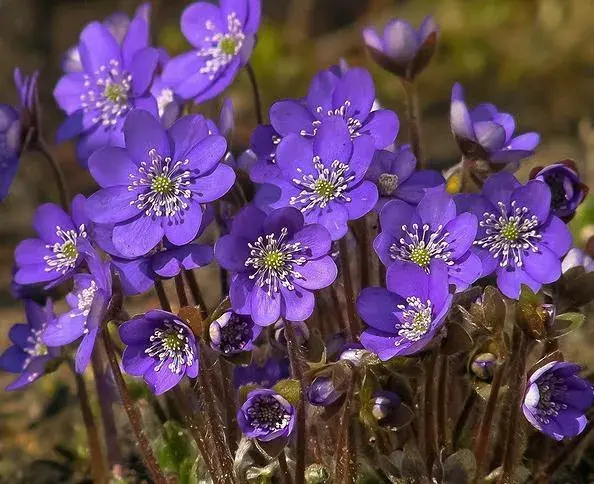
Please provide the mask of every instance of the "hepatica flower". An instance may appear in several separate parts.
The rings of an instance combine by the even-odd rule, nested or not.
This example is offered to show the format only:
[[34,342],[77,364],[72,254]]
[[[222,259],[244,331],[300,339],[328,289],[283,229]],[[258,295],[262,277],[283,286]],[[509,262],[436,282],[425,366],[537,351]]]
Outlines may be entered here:
[[290,377],[290,367],[288,358],[279,359],[272,356],[267,356],[263,363],[254,358],[248,366],[236,365],[233,370],[233,376],[234,386],[238,388],[245,385],[254,384],[264,387],[269,388],[276,384],[279,380]]
[[238,411],[237,416],[238,424],[242,432],[247,438],[256,439],[264,442],[268,442],[280,438],[288,438],[291,434],[295,425],[296,410],[284,397],[272,390],[266,389],[253,390],[249,393],[245,402]]
[[572,242],[571,235],[565,224],[550,212],[551,194],[546,184],[537,180],[530,181],[525,185],[521,185],[514,176],[505,171],[491,176],[485,183],[481,194],[459,195],[455,198],[459,211],[467,211],[475,214],[479,221],[479,226],[472,250],[481,258],[483,268],[482,277],[495,272],[499,289],[507,296],[515,299],[519,297],[521,285],[526,284],[536,293],[543,284],[555,282],[561,275],[561,258],[568,252]]
[[181,246],[191,242],[198,234],[206,204],[223,196],[231,187],[236,179],[233,169],[219,162],[226,152],[226,142],[223,137],[210,134],[205,118],[198,115],[187,116],[177,121],[169,130],[165,130],[158,120],[145,111],[137,110],[129,113],[124,126],[125,148],[109,147],[98,150],[89,160],[89,170],[97,182],[102,188],[88,199],[86,209],[92,221],[103,224],[114,224],[112,238],[113,246],[124,257],[133,258],[148,254],[165,236],[172,244]]
[[432,170],[415,170],[417,161],[412,151],[411,145],[407,144],[397,147],[395,151],[377,150],[365,175],[365,179],[372,181],[377,185],[379,192],[379,199],[375,209],[379,213],[384,205],[392,200],[401,200],[414,205],[418,204],[428,188],[445,186],[445,180],[439,172]]
[[363,33],[363,38],[368,51],[373,59],[384,69],[405,79],[411,81],[426,67],[434,54],[437,43],[438,28],[432,17],[427,16],[417,30],[406,21],[399,19],[391,20],[386,26],[381,36],[373,28],[364,28]]
[[249,204],[239,212],[233,221],[230,234],[220,238],[215,247],[215,256],[221,265],[233,274],[230,291],[232,309],[239,314],[249,314],[257,325],[267,326],[275,323],[281,316],[290,321],[304,321],[312,314],[314,307],[314,290],[329,286],[336,278],[337,268],[329,253],[331,246],[331,239],[328,231],[318,224],[304,225],[304,218],[298,210],[291,208],[278,209],[268,215]]
[[307,399],[311,405],[324,407],[329,406],[336,402],[345,392],[344,390],[337,390],[331,378],[327,376],[316,376],[307,389]]
[[357,309],[360,316],[369,327],[361,334],[360,341],[366,349],[377,354],[383,362],[395,356],[403,356],[417,353],[425,348],[443,325],[451,305],[452,297],[448,292],[448,275],[446,263],[439,260],[432,260],[429,273],[414,263],[406,262],[397,262],[389,268],[387,278],[387,289],[375,287],[362,289],[357,301]]
[[[279,175],[280,171],[276,163],[276,150],[282,138],[271,125],[259,125],[252,134],[250,141],[250,150],[239,159],[240,167],[249,172],[250,179],[255,183],[264,183]],[[249,160],[249,161],[242,164],[242,160]]]
[[317,136],[320,127],[329,121],[340,122],[353,140],[365,134],[372,138],[376,149],[383,149],[393,143],[398,132],[399,122],[395,113],[386,109],[372,110],[375,98],[375,88],[370,73],[363,68],[351,68],[340,77],[331,70],[322,71],[314,77],[305,100],[297,99],[289,99],[276,102],[270,109],[270,118],[272,126],[282,137],[295,133],[307,139]]
[[441,189],[437,189],[428,192],[416,207],[399,200],[392,201],[385,205],[380,214],[381,231],[374,241],[373,247],[384,265],[389,266],[395,261],[402,261],[415,263],[426,271],[430,270],[432,260],[442,260],[447,266],[449,283],[456,285],[458,291],[465,289],[479,278],[482,272],[481,259],[470,251],[475,238],[478,224],[476,216],[470,213],[462,213],[457,216],[456,206],[451,196]]
[[54,317],[50,300],[44,307],[30,300],[25,301],[26,323],[15,324],[10,330],[8,335],[13,345],[8,348],[0,357],[0,369],[11,373],[20,374],[17,378],[5,388],[9,391],[22,388],[30,384],[44,374],[46,365],[54,358],[59,355],[59,350],[48,348],[42,340],[43,331],[48,323]]
[[119,328],[119,334],[122,341],[126,346],[122,358],[122,364],[124,371],[131,375],[143,378],[155,395],[159,395],[169,390],[178,384],[185,375],[192,378],[197,377],[199,369],[199,350],[194,336],[190,328],[174,314],[160,310],[152,310],[123,323]]
[[66,214],[62,208],[52,203],[47,203],[40,206],[35,213],[33,224],[39,238],[26,239],[19,244],[15,251],[15,260],[17,269],[13,280],[18,284],[35,284],[44,283],[47,288],[57,285],[70,277],[83,261],[85,257],[90,251],[90,245],[87,239],[88,220],[84,212],[85,198],[81,195],[77,195],[72,202],[72,215]]
[[321,127],[313,143],[297,135],[286,136],[277,149],[277,162],[281,175],[269,181],[280,190],[277,201],[270,205],[274,208],[289,206],[299,209],[303,214],[307,223],[319,223],[329,231],[333,240],[338,240],[348,232],[347,221],[360,218],[373,209],[378,199],[378,190],[374,183],[363,179],[366,171],[370,164],[375,149],[370,137],[362,136],[350,144],[348,130],[339,122],[328,122]]
[[587,418],[585,414],[594,402],[594,389],[591,383],[577,375],[582,368],[578,365],[568,362],[553,361],[538,369],[530,376],[522,408],[524,414],[527,419],[536,429],[557,440],[578,435],[583,431],[587,423]]
[[211,347],[222,354],[229,355],[252,350],[254,347],[254,343],[262,331],[262,327],[254,324],[253,320],[249,316],[237,314],[232,311],[228,311],[210,324],[209,330],[210,342]]
[[515,125],[514,117],[507,113],[499,112],[493,104],[486,103],[478,105],[470,112],[464,100],[464,93],[462,87],[456,83],[452,90],[450,114],[451,129],[458,144],[464,156],[473,159],[477,158],[496,163],[508,163],[516,165],[524,158],[532,156],[540,140],[538,133],[530,132],[514,137]]
[[60,108],[69,116],[58,132],[58,140],[65,140],[80,135],[77,151],[78,160],[86,166],[87,159],[97,149],[106,146],[123,146],[122,127],[126,116],[133,108],[144,108],[157,115],[157,103],[149,91],[159,60],[158,50],[149,47],[148,8],[139,9],[130,25],[124,38],[121,43],[106,26],[98,22],[89,23],[81,33],[78,48],[83,68],[83,72],[68,72],[59,81],[54,91],[54,96]]
[[194,49],[171,60],[165,67],[163,74],[163,80],[174,88],[175,93],[185,99],[193,99],[198,104],[218,95],[230,85],[239,71],[248,61],[253,47],[261,16],[261,0],[221,0],[220,7],[204,2],[196,2],[185,8],[181,18],[181,31]]
[[575,267],[583,266],[586,272],[590,272],[594,271],[594,261],[591,256],[581,249],[576,247],[572,247],[568,252],[564,258],[562,262],[562,272],[564,273]]

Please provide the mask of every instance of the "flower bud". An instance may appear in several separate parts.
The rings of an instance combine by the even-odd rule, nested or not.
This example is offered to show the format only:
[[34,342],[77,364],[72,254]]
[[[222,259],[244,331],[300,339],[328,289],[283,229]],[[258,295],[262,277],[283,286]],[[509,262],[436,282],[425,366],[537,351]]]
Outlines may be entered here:
[[474,357],[470,366],[471,371],[474,375],[480,379],[488,382],[492,380],[494,372],[497,362],[497,357],[492,353],[481,353]]
[[330,483],[330,474],[328,470],[323,465],[319,464],[312,464],[306,469],[305,474],[305,482],[308,484],[326,484]]
[[377,391],[372,398],[372,403],[371,412],[378,422],[380,424],[393,417],[395,411],[400,407],[401,401],[400,397],[396,393],[385,391]]
[[334,383],[330,377],[326,376],[316,376],[307,390],[307,398],[310,403],[315,406],[321,406],[323,407],[331,405],[343,395],[345,391],[340,391],[335,388]]

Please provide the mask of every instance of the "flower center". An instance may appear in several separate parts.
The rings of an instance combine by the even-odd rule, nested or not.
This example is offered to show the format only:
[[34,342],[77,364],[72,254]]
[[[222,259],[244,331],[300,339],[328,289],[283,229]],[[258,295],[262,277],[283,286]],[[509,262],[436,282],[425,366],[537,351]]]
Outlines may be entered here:
[[253,335],[252,326],[246,319],[237,315],[232,315],[226,325],[220,327],[220,340],[219,349],[225,354],[231,354],[242,350],[246,344],[250,341]]
[[212,80],[238,55],[245,41],[245,35],[242,29],[242,26],[235,12],[231,12],[227,17],[227,33],[216,32],[216,26],[208,19],[205,24],[206,30],[213,33],[208,35],[204,39],[204,46],[197,52],[197,56],[206,58],[205,64],[199,70],[200,74],[205,74]]
[[557,417],[560,411],[567,409],[567,404],[557,401],[557,397],[562,395],[567,391],[567,387],[564,383],[564,379],[551,373],[541,378],[537,383],[539,394],[539,400],[535,410],[535,416],[544,424],[548,424],[551,418]]
[[246,418],[251,427],[256,430],[267,432],[271,432],[283,429],[288,425],[291,419],[291,415],[275,397],[271,395],[261,395],[253,399],[250,405],[245,412]]
[[166,362],[168,369],[175,374],[180,374],[186,366],[192,366],[195,359],[194,347],[191,343],[186,329],[165,320],[163,327],[155,329],[149,340],[153,344],[144,351],[149,356],[157,358],[159,361],[153,371],[160,371]]
[[407,225],[402,225],[403,237],[399,241],[392,244],[390,248],[390,255],[393,260],[411,261],[428,271],[430,263],[432,259],[439,259],[443,261],[448,265],[453,265],[454,262],[450,260],[452,255],[447,238],[450,234],[444,231],[444,227],[440,224],[436,231],[431,231],[429,225],[425,224],[421,227],[417,224],[413,224],[410,230]]
[[[324,114],[324,110],[322,106],[316,107],[316,113],[320,118],[338,116],[344,119],[350,134],[351,139],[358,137],[361,135],[358,131],[362,126],[361,121],[357,118],[348,114],[347,111],[351,104],[350,100],[346,100],[343,105],[338,108],[327,110]],[[299,135],[306,137],[311,137],[316,135],[319,128],[322,124],[322,119],[317,119],[312,122],[312,132],[308,132],[307,130],[301,130]]]
[[77,245],[78,238],[86,238],[87,236],[84,224],[82,224],[78,230],[62,230],[60,226],[56,226],[56,236],[62,241],[44,246],[54,253],[43,258],[47,265],[44,271],[49,272],[54,270],[63,274],[75,267],[78,259],[79,253]]
[[[428,331],[432,322],[432,304],[429,300],[424,303],[417,297],[408,297],[406,300],[406,305],[400,305],[396,306],[402,311],[401,322],[397,325],[398,335],[403,337],[406,340],[415,342],[421,339]],[[399,340],[394,344],[398,347],[404,340]]]
[[129,100],[131,89],[132,76],[128,73],[120,69],[119,61],[115,60],[111,60],[107,65],[103,65],[90,76],[86,74],[84,76],[84,86],[87,92],[80,96],[81,106],[85,112],[94,112],[92,122],[96,124],[100,123],[104,126],[109,127],[115,126],[120,118],[124,116],[129,110],[131,106]]
[[279,291],[279,284],[289,290],[293,290],[294,286],[291,280],[303,277],[294,267],[305,264],[306,259],[302,254],[307,248],[299,242],[283,242],[287,236],[287,228],[282,228],[278,239],[272,234],[261,236],[254,242],[248,244],[250,250],[250,256],[245,262],[245,266],[254,268],[255,272],[250,275],[250,279],[256,279],[256,283],[261,287],[267,286],[267,293],[270,295]]
[[[91,281],[90,286],[81,290],[77,295],[77,307],[81,314],[85,316],[88,316],[95,294],[97,290],[97,285],[95,281]],[[89,331],[85,326],[85,333]],[[86,321],[85,324],[86,327]]]
[[43,343],[42,338],[45,327],[38,330],[31,328],[29,336],[27,338],[27,344],[23,351],[27,354],[27,356],[23,364],[23,368],[27,368],[33,358],[41,356],[44,356],[48,354],[48,350],[47,346]]
[[378,186],[379,190],[381,196],[386,197],[392,196],[395,192],[398,186],[399,179],[397,175],[388,173],[382,173],[379,178],[378,182]]
[[127,190],[139,192],[136,199],[130,203],[149,216],[166,217],[172,217],[185,210],[189,207],[188,203],[192,196],[192,191],[188,188],[191,184],[192,178],[192,173],[184,168],[189,164],[189,160],[173,162],[170,157],[163,158],[152,148],[148,153],[151,159],[150,163],[142,162],[137,174],[130,174],[131,183]]
[[355,179],[355,175],[351,174],[349,165],[342,163],[337,160],[333,161],[329,168],[324,165],[318,156],[313,158],[313,164],[317,173],[313,174],[304,174],[301,179],[294,178],[292,182],[303,190],[297,195],[292,197],[288,202],[292,205],[297,205],[300,210],[305,213],[317,206],[324,209],[330,201],[338,199],[348,203],[352,199],[344,194],[348,189],[350,183]]
[[493,257],[500,260],[500,267],[506,267],[512,262],[517,267],[523,267],[523,251],[530,250],[535,253],[539,250],[535,243],[543,237],[536,229],[540,223],[535,215],[529,216],[527,207],[518,207],[515,201],[511,202],[511,215],[509,215],[506,206],[502,202],[498,202],[499,214],[485,212],[479,225],[485,228],[485,235],[481,240],[476,240],[474,244],[489,251]]

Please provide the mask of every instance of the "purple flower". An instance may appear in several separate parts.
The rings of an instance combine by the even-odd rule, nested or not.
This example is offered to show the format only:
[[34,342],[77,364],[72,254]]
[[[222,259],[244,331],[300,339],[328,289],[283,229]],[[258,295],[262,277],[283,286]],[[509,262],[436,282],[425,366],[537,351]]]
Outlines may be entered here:
[[443,261],[435,259],[431,262],[429,274],[421,266],[408,262],[396,262],[389,267],[387,277],[387,289],[376,287],[362,289],[357,301],[357,310],[362,319],[370,326],[361,335],[360,341],[366,349],[377,354],[381,360],[385,361],[395,356],[404,356],[417,353],[425,348],[443,325],[451,305],[452,297],[448,292],[448,273],[447,266]]
[[72,216],[66,214],[62,208],[52,203],[47,203],[40,206],[35,213],[33,224],[39,238],[26,239],[17,246],[15,252],[15,258],[17,269],[14,280],[17,284],[33,284],[44,283],[46,288],[52,287],[69,278],[92,250],[87,238],[88,220],[84,212],[85,197],[78,195],[72,201]]
[[357,367],[360,366],[364,358],[369,355],[369,351],[360,343],[347,343],[342,347],[338,353],[338,361],[348,361]]
[[439,172],[432,170],[423,170],[415,171],[417,162],[410,145],[406,144],[397,147],[395,151],[379,150],[375,152],[371,163],[365,175],[365,179],[372,181],[377,185],[379,192],[379,200],[374,209],[379,213],[387,202],[398,199],[414,205],[418,204],[428,188],[445,186],[445,180]]
[[9,337],[13,345],[6,350],[0,357],[0,369],[11,373],[20,374],[16,379],[6,387],[7,391],[19,389],[30,384],[44,374],[46,366],[51,360],[59,355],[59,350],[47,348],[41,339],[45,327],[54,317],[52,309],[51,300],[48,299],[46,306],[44,307],[30,300],[25,300],[25,308],[27,323],[14,324],[9,332]]
[[551,191],[551,213],[568,223],[572,219],[578,206],[583,202],[588,192],[588,188],[581,180],[575,164],[572,160],[562,160],[564,161],[544,167],[537,167],[532,170],[530,178],[542,181],[548,185]]
[[249,172],[250,179],[255,183],[264,183],[280,175],[280,171],[276,162],[276,149],[282,138],[274,129],[271,125],[259,125],[252,134],[250,141],[250,148],[240,157],[239,162],[241,168]]
[[314,311],[314,290],[329,286],[337,277],[337,266],[328,254],[331,247],[331,239],[328,231],[318,224],[304,226],[304,218],[298,210],[291,208],[278,209],[268,215],[249,204],[237,214],[232,224],[231,233],[220,238],[215,247],[215,256],[221,265],[233,274],[230,290],[231,305],[236,313],[250,314],[256,324],[268,327],[282,317],[290,321],[305,321]]
[[198,104],[218,95],[230,85],[240,69],[248,62],[255,40],[255,35],[259,26],[261,14],[261,0],[221,0],[220,7],[204,2],[196,2],[187,7],[181,16],[181,30],[194,49],[171,60],[165,67],[163,74],[163,80],[170,85],[179,96],[185,99],[193,99]]
[[348,232],[347,222],[364,216],[376,205],[378,198],[378,190],[374,183],[363,178],[371,162],[375,149],[370,137],[362,136],[350,143],[348,130],[343,126],[341,121],[327,121],[321,126],[313,143],[297,135],[289,135],[278,145],[276,160],[281,172],[277,178],[269,181],[279,190],[277,201],[270,204],[274,208],[290,206],[297,208],[302,212],[308,224],[319,223],[329,231],[334,241],[341,238]]
[[112,293],[112,287],[110,263],[101,261],[98,256],[89,258],[88,264],[90,269],[90,274],[83,273],[74,275],[74,290],[65,297],[71,309],[48,323],[43,334],[43,342],[52,348],[67,345],[81,338],[75,357],[75,368],[78,373],[83,373],[89,363],[93,349],[107,310]]
[[399,408],[401,404],[401,398],[395,393],[387,391],[376,391],[372,398],[371,412],[380,425],[390,419]]
[[244,435],[248,438],[268,442],[280,438],[288,438],[291,434],[295,425],[296,410],[284,397],[272,390],[268,389],[260,389],[249,392],[246,400],[237,413],[237,420],[239,427]]
[[307,389],[307,399],[311,405],[324,407],[329,406],[336,402],[344,393],[344,390],[340,391],[336,389],[331,378],[327,376],[316,376]]
[[530,376],[522,408],[525,417],[536,429],[557,440],[561,440],[566,437],[573,437],[579,435],[584,429],[587,423],[586,412],[594,402],[594,389],[591,383],[576,374],[582,369],[579,365],[568,362],[553,361],[541,367]]
[[37,87],[38,71],[30,76],[22,76],[18,67],[14,72],[14,78],[20,100],[20,105],[17,109],[11,105],[0,103],[0,202],[6,197],[17,170],[19,160],[29,133],[36,134],[33,130],[37,129]]
[[210,324],[209,330],[210,342],[211,347],[217,351],[226,355],[230,355],[252,350],[254,347],[254,343],[262,331],[262,327],[254,324],[253,320],[249,316],[237,314],[232,311],[228,311]]
[[370,136],[376,149],[383,149],[393,143],[398,132],[399,122],[395,113],[387,109],[372,110],[375,98],[375,88],[370,73],[363,68],[351,68],[340,77],[330,70],[322,71],[315,76],[310,86],[307,97],[303,100],[289,99],[279,101],[272,105],[269,114],[272,126],[282,137],[292,134],[296,134],[308,139],[316,136],[323,125],[330,121],[335,124],[340,120],[340,125],[350,138],[355,139],[364,135]]
[[280,359],[268,356],[262,363],[255,359],[247,366],[238,365],[233,368],[233,376],[234,386],[238,388],[245,385],[254,384],[264,387],[270,388],[280,380],[289,377],[290,373],[290,368],[288,358]]
[[190,328],[174,314],[161,310],[152,310],[123,323],[119,328],[119,334],[122,341],[126,346],[122,358],[122,364],[124,371],[133,376],[142,377],[155,395],[159,395],[169,390],[178,384],[185,375],[191,378],[197,377],[199,369],[199,350],[194,336]]
[[124,126],[125,148],[111,147],[103,148],[94,153],[89,160],[89,170],[97,182],[102,188],[88,199],[86,209],[91,220],[101,224],[115,224],[112,236],[113,247],[124,257],[133,258],[148,254],[165,236],[172,244],[181,246],[191,242],[198,234],[206,204],[223,196],[233,185],[236,177],[231,167],[219,163],[226,150],[226,142],[223,137],[210,134],[205,118],[197,114],[181,118],[167,131],[148,111],[136,110],[128,115]]
[[368,51],[373,59],[384,69],[409,81],[413,80],[427,65],[434,54],[437,42],[438,27],[432,17],[428,15],[417,30],[406,21],[399,19],[393,19],[385,26],[382,37],[373,28],[365,28],[362,33]]
[[163,81],[161,76],[157,76],[154,81],[151,88],[151,92],[157,103],[158,116],[162,123],[166,128],[170,128],[179,117],[183,107],[183,101],[176,95],[171,87],[170,87]]
[[554,282],[561,276],[561,257],[566,254],[571,246],[572,240],[569,230],[561,220],[550,213],[551,194],[547,185],[537,180],[532,180],[522,186],[511,173],[501,172],[488,178],[483,187],[482,194],[462,194],[455,197],[459,212],[467,211],[476,215],[479,221],[479,226],[472,250],[481,258],[483,268],[482,277],[495,272],[498,286],[502,293],[516,300],[519,296],[522,283],[528,286],[536,293],[542,285]]
[[452,197],[442,189],[435,189],[427,192],[416,208],[400,200],[392,201],[385,205],[380,214],[381,231],[372,244],[384,266],[388,267],[395,261],[412,262],[429,272],[431,260],[442,260],[448,267],[448,283],[456,285],[457,291],[464,290],[479,278],[482,272],[481,259],[470,251],[476,236],[478,222],[476,216],[470,213],[457,214],[456,205]]
[[464,156],[473,159],[477,158],[496,163],[507,163],[518,165],[521,159],[532,156],[540,140],[539,134],[534,132],[527,133],[514,137],[515,123],[514,119],[510,114],[499,112],[493,104],[486,103],[477,105],[471,112],[464,101],[464,95],[462,87],[456,83],[452,90],[450,114],[451,129]]
[[594,261],[590,255],[581,249],[576,247],[572,247],[568,252],[564,258],[562,262],[562,272],[564,273],[575,267],[583,266],[586,272],[590,272],[594,271]]
[[80,135],[77,151],[78,160],[85,166],[88,158],[95,150],[107,146],[123,146],[124,142],[122,130],[125,118],[129,111],[136,108],[146,109],[157,115],[157,103],[149,91],[159,60],[159,51],[149,47],[148,7],[141,7],[132,21],[121,44],[113,33],[104,25],[98,22],[89,23],[81,33],[78,48],[83,68],[83,72],[68,72],[59,81],[54,91],[54,96],[60,108],[69,116],[59,129],[57,137],[60,142]]

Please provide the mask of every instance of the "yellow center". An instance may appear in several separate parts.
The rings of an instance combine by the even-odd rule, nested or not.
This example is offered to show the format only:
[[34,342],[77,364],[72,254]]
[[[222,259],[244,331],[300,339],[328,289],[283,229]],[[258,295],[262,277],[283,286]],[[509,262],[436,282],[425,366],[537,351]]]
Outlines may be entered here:
[[127,94],[126,90],[122,85],[115,83],[109,83],[105,88],[104,93],[104,97],[108,100],[113,103],[123,103],[127,101]]
[[283,253],[279,250],[274,250],[267,253],[264,257],[263,263],[266,268],[271,269],[277,269],[281,268],[284,262],[284,257]]
[[233,38],[229,37],[225,37],[220,41],[219,46],[219,48],[223,54],[230,55],[235,55],[237,47],[237,43]]
[[520,233],[517,223],[513,222],[508,222],[502,227],[501,234],[506,240],[510,242],[514,242],[518,240]]
[[321,197],[328,199],[334,198],[336,191],[334,185],[327,180],[323,179],[320,179],[315,182],[314,187],[315,192]]
[[431,259],[429,252],[426,248],[420,247],[416,247],[411,250],[410,256],[410,260],[415,263],[421,267],[426,268],[429,266]]
[[172,182],[167,176],[163,175],[157,175],[154,179],[151,185],[152,190],[158,193],[163,195],[169,193],[173,186]]
[[62,252],[68,259],[73,260],[77,258],[78,256],[78,250],[75,244],[71,242],[67,242],[63,244],[62,248]]

